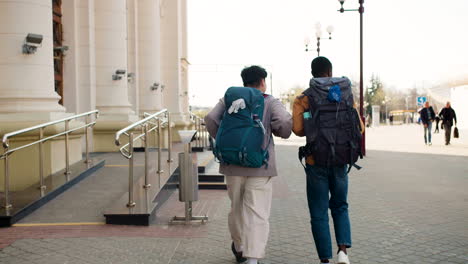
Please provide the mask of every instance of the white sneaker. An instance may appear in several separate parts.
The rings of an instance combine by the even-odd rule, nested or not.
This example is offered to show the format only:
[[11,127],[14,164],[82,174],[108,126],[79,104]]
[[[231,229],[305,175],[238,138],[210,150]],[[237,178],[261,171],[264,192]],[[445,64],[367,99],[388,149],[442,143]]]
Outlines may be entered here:
[[337,264],[350,264],[349,257],[348,259],[347,253],[346,255],[343,251],[339,251],[337,259]]

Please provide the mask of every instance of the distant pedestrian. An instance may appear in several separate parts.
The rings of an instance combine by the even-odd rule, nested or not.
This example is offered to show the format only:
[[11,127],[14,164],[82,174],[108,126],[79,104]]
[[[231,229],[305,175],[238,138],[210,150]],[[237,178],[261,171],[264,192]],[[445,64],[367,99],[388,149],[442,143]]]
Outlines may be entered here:
[[390,115],[389,120],[390,121],[390,125],[393,125],[394,116],[392,115]]
[[272,198],[272,188],[273,176],[277,176],[273,135],[287,139],[291,135],[292,123],[292,118],[280,101],[272,96],[265,93],[267,72],[264,68],[257,66],[253,66],[243,69],[241,75],[245,87],[230,87],[224,97],[205,118],[207,129],[212,137],[216,139],[214,153],[221,163],[219,172],[226,175],[226,179],[231,208],[228,218],[228,224],[232,240],[231,249],[238,263],[257,264],[259,259],[264,258],[269,234],[269,221]]
[[435,118],[435,113],[432,107],[433,106],[430,106],[429,102],[425,102],[424,107],[420,112],[420,119],[424,127],[424,136],[425,144],[430,146],[432,143],[431,139],[432,137],[432,123]]
[[439,133],[439,127],[440,117],[438,115],[435,117],[435,121],[436,125],[434,133]]
[[293,107],[293,131],[297,136],[306,137],[306,145],[299,148],[299,159],[306,159],[305,167],[307,195],[310,217],[311,228],[315,244],[321,263],[329,263],[333,256],[332,247],[332,240],[329,227],[328,212],[330,208],[333,219],[336,242],[338,248],[336,264],[350,264],[347,249],[352,246],[351,235],[351,226],[348,213],[348,173],[351,166],[359,167],[354,164],[361,155],[361,143],[364,126],[354,105],[350,81],[346,77],[332,78],[332,64],[326,57],[317,57],[312,62],[312,73],[313,77],[310,81],[310,87],[300,96],[295,99]]
[[454,124],[453,120],[454,121],[456,126],[457,122],[456,114],[454,110],[451,106],[450,102],[447,102],[445,107],[443,108],[439,114],[440,117],[442,121],[442,125],[445,131],[445,145],[449,145],[451,137],[452,127]]

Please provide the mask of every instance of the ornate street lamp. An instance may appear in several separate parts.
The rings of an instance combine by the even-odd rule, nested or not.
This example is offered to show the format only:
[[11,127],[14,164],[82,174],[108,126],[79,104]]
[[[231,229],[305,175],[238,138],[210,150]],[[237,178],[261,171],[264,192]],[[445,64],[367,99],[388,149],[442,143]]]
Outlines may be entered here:
[[[363,26],[364,0],[358,0],[360,5],[358,9],[344,9],[344,6],[345,0],[337,0],[341,3],[341,7],[338,11],[342,13],[346,11],[358,11],[360,14],[360,105],[359,112],[361,116],[365,123],[364,111],[364,107],[363,98],[364,98],[363,87],[364,80],[363,79]],[[365,156],[365,135],[363,135],[363,152]]]
[[[329,35],[329,37],[327,38],[323,38],[322,35],[322,28],[320,23],[317,23],[315,27],[316,31],[317,47],[317,52],[319,57],[320,55],[320,42],[322,39],[326,39],[331,40],[332,38],[332,36],[331,35],[334,30],[334,27],[331,25],[328,26],[327,29],[326,29]],[[305,50],[307,53],[309,50],[309,46],[311,41],[309,37],[306,37],[304,42],[305,44],[306,49]]]

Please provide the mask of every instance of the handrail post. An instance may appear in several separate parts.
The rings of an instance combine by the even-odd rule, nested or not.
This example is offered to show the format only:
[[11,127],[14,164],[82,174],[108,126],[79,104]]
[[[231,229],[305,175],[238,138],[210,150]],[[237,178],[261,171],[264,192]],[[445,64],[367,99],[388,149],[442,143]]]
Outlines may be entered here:
[[133,150],[134,137],[133,133],[130,133],[129,136],[129,157],[130,155],[129,162],[129,200],[126,206],[130,208],[135,206],[137,204],[134,202],[133,195],[133,171],[134,167]]
[[148,180],[149,168],[149,164],[148,160],[149,154],[149,145],[148,124],[145,124],[143,128],[144,130],[144,145],[145,149],[144,162],[145,171],[144,176],[145,177],[144,179],[145,183],[143,187],[146,189],[148,189],[151,187],[151,183],[150,185]]
[[172,134],[171,121],[170,112],[166,112],[167,116],[168,130],[168,158],[167,162],[173,162],[172,155]]
[[195,124],[196,130],[197,132],[195,136],[196,136],[196,147],[200,147],[200,132],[199,134],[200,128],[199,130],[200,123],[197,115],[195,118]]
[[204,133],[204,145],[207,150],[208,148],[208,135],[209,137],[208,133],[207,128],[205,123],[203,127]]
[[198,139],[200,149],[202,147],[201,134],[201,119],[198,117],[197,116],[198,120]]
[[[6,154],[4,160],[4,191],[5,201],[4,208],[7,210],[12,207],[12,204],[10,203],[9,190],[10,187],[9,182],[9,176],[8,157],[10,155]],[[8,148],[4,148],[4,152],[5,154],[8,150]]]
[[157,172],[159,175],[158,179],[159,183],[159,189],[161,185],[160,177],[161,179],[160,175],[164,172],[161,167],[162,153],[162,130],[161,125],[162,123],[160,118],[157,119],[157,123],[158,129],[157,127],[158,139],[158,158],[157,163],[158,161],[157,168],[158,168]]
[[207,150],[209,150],[210,146],[210,142],[209,141],[210,135],[207,128],[206,123],[205,124],[205,130],[206,136],[205,138]]
[[[44,184],[44,167],[43,148],[43,141],[39,142],[39,167],[40,185],[39,187],[40,191],[40,195],[42,198],[45,194],[45,191],[46,187]],[[39,131],[39,139],[42,140],[44,136],[44,128],[40,128]]]
[[203,150],[204,147],[203,136],[203,127],[201,118],[199,118],[199,130],[200,128],[199,134],[200,146]]
[[68,120],[66,121],[65,122],[65,132],[66,130],[65,139],[65,170],[66,180],[68,183],[69,179],[70,172],[69,155],[69,132],[68,134],[69,126],[69,120]]
[[197,119],[199,120],[199,136],[200,144],[200,148],[203,148],[204,147],[203,143],[204,145],[203,140],[203,131],[202,122],[201,118]]
[[[89,151],[89,143],[90,135],[89,137],[90,131],[90,126],[87,126],[85,131],[85,143],[86,149],[85,158],[85,162],[86,164],[90,164]],[[86,125],[89,125],[90,123],[90,115],[87,115],[86,118],[85,123],[86,121]]]

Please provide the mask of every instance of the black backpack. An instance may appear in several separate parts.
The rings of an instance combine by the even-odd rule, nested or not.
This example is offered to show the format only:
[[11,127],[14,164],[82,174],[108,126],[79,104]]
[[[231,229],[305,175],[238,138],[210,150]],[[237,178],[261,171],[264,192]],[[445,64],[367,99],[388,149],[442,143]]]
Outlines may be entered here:
[[360,124],[359,116],[354,106],[354,101],[350,82],[348,78],[344,77],[340,78],[315,78],[310,80],[310,87],[302,94],[308,97],[309,105],[309,109],[304,112],[304,130],[306,137],[306,145],[299,148],[299,158],[301,162],[303,158],[312,155],[316,165],[328,167],[349,165],[349,170],[353,167],[360,169],[362,168],[355,164],[359,157],[362,158],[361,143],[362,138]]

